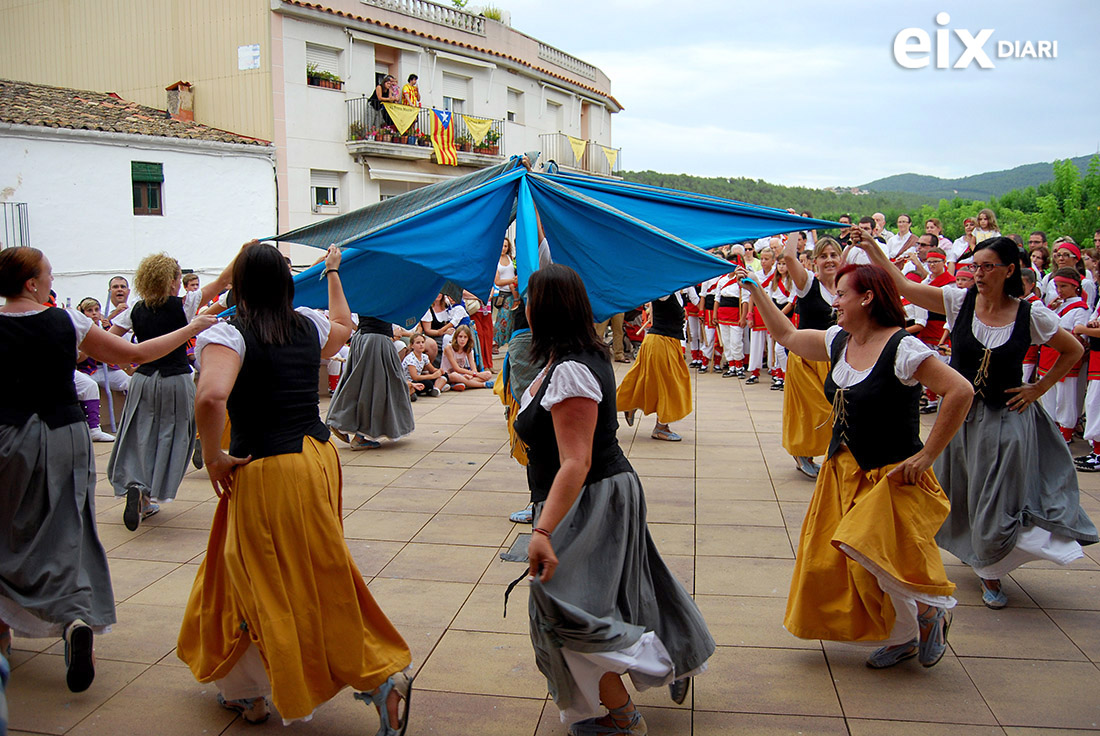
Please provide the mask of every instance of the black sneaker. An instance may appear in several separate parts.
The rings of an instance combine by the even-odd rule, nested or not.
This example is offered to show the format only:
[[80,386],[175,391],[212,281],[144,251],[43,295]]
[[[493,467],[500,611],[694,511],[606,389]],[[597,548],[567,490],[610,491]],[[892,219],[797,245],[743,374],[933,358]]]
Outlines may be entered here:
[[1096,472],[1100,471],[1100,456],[1091,453],[1085,460],[1079,463],[1075,463],[1077,470],[1083,472]]
[[740,379],[746,377],[746,369],[743,367],[738,367],[734,369],[734,376]]
[[755,384],[759,382],[759,376],[755,375],[750,375],[746,381],[746,385],[751,384]]
[[700,374],[704,374],[708,373],[708,367],[706,364],[702,364],[698,369],[698,373]]
[[729,368],[723,375],[724,378],[737,376],[736,372],[733,368]]

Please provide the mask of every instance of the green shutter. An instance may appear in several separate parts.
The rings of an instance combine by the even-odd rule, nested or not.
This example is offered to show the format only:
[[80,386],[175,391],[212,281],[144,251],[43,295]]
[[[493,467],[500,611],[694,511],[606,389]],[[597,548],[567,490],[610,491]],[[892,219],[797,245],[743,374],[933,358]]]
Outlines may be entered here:
[[154,163],[133,161],[131,164],[133,182],[164,182],[162,163]]

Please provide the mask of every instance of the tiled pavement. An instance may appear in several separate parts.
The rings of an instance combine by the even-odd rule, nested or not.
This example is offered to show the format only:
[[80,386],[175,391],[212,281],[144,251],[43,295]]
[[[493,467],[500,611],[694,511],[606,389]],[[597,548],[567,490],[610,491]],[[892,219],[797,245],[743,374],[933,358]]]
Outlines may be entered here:
[[[694,594],[720,648],[682,707],[673,706],[664,690],[638,695],[652,734],[1008,734],[1073,733],[1100,729],[1100,548],[1086,548],[1087,557],[1062,570],[1048,564],[1031,564],[1006,581],[1011,606],[997,613],[982,607],[974,575],[948,555],[950,577],[960,586],[949,652],[938,666],[927,671],[911,661],[885,672],[864,668],[865,649],[794,639],[781,625],[799,527],[813,488],[780,447],[781,394],[711,374],[696,378],[696,412],[674,426],[685,438],[679,445],[649,439],[652,417],[620,429],[620,440],[641,478],[647,495],[651,532],[670,567]],[[501,615],[504,586],[523,569],[497,557],[522,530],[505,517],[526,502],[524,471],[508,456],[501,408],[490,391],[469,391],[415,403],[417,430],[411,437],[378,450],[356,453],[343,449],[345,537],[374,595],[410,643],[418,671],[409,734],[536,736],[565,733],[533,662],[521,589],[506,620]],[[64,686],[61,642],[16,639],[9,697],[13,734],[253,734],[282,731],[277,719],[252,727],[216,705],[214,687],[197,684],[175,656],[175,641],[187,596],[205,544],[216,499],[204,473],[189,473],[176,500],[132,535],[121,524],[121,508],[103,477],[110,445],[97,445],[99,530],[110,559],[120,619],[113,633],[97,638],[97,678],[89,692],[73,696]],[[346,693],[320,708],[311,724],[294,724],[294,733],[373,735],[376,718]],[[1094,519],[1100,519],[1100,476],[1084,475],[1083,503]]]

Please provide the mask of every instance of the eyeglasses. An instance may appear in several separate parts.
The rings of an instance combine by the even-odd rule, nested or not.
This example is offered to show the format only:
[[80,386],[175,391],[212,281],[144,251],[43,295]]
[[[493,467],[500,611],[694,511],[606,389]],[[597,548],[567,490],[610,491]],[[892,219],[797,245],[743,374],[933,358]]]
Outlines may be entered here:
[[991,263],[984,263],[982,264],[974,264],[975,268],[985,273],[991,273],[995,268],[1006,267],[1009,264]]

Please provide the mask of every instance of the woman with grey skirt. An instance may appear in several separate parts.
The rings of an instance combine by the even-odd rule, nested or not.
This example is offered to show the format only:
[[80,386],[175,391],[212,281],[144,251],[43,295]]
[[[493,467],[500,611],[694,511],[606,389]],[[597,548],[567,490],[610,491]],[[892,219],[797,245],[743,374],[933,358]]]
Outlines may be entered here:
[[392,324],[373,317],[360,316],[358,328],[351,338],[348,361],[331,401],[326,422],[332,432],[354,450],[374,449],[380,446],[379,438],[386,437],[396,440],[412,432],[415,427],[406,377],[394,346]]
[[[937,477],[951,503],[951,511],[936,536],[937,543],[973,568],[979,580],[984,605],[998,610],[1009,603],[1000,579],[1024,563],[1043,559],[1064,565],[1083,556],[1080,546],[1098,542],[1097,529],[1080,506],[1076,471],[1058,426],[1036,401],[1065,375],[1082,355],[1082,345],[1058,323],[1058,315],[1041,305],[1024,301],[1018,247],[1010,238],[996,237],[980,242],[974,251],[975,285],[965,290],[950,286],[939,288],[914,283],[891,271],[902,295],[917,306],[946,315],[952,338],[951,366],[973,383],[976,395],[965,422],[933,466]],[[1022,368],[1025,353],[1032,344],[1045,344],[1060,355],[1048,373],[1036,383],[1023,383]],[[876,262],[885,260],[875,248],[865,248]]]
[[[122,519],[127,529],[136,531],[141,521],[160,511],[157,503],[174,500],[193,453],[196,434],[194,414],[194,383],[185,345],[164,356],[139,366],[133,375],[107,471],[116,496],[126,498]],[[134,284],[142,300],[115,318],[110,332],[120,336],[132,330],[138,342],[144,342],[185,326],[194,319],[198,309],[216,296],[229,285],[232,262],[218,277],[199,290],[186,292],[183,298],[179,297],[182,275],[178,262],[165,253],[146,256],[139,265]]]
[[691,676],[701,673],[716,646],[694,602],[661,559],[647,530],[644,495],[638,478],[618,445],[614,375],[607,349],[596,337],[590,304],[579,276],[567,266],[553,263],[534,272],[529,283],[528,311],[534,355],[548,363],[523,394],[515,429],[528,448],[528,479],[535,505],[535,523],[529,549],[531,635],[537,662],[570,734],[646,734],[647,727],[624,686],[621,675],[628,673],[637,690],[668,685],[674,702],[684,702]]
[[89,688],[94,676],[93,635],[115,623],[115,606],[106,555],[97,535],[94,506],[95,466],[88,426],[77,400],[72,377],[78,349],[104,363],[144,362],[162,356],[217,320],[205,317],[157,339],[134,345],[95,327],[81,312],[45,307],[53,280],[51,265],[40,250],[27,247],[0,249],[0,294],[7,302],[0,310],[0,386],[0,491],[0,652],[10,654],[12,632],[31,638],[64,636],[67,686],[76,693]]

